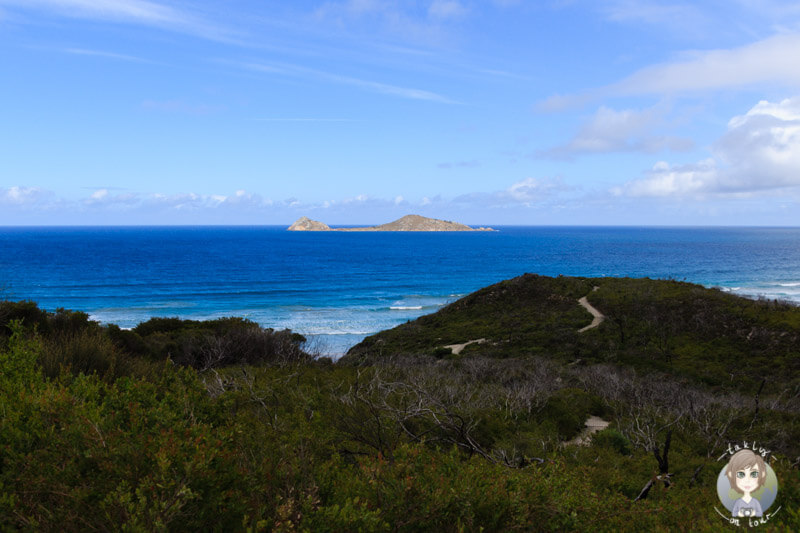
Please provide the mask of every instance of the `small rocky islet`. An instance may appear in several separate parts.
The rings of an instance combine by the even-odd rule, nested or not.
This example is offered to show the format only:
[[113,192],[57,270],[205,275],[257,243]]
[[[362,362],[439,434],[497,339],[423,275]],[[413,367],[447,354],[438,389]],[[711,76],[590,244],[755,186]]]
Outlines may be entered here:
[[496,231],[491,228],[485,227],[474,228],[464,224],[411,214],[389,223],[375,226],[346,228],[333,228],[322,222],[312,220],[304,216],[300,218],[289,227],[287,231],[424,231],[428,232],[439,231]]

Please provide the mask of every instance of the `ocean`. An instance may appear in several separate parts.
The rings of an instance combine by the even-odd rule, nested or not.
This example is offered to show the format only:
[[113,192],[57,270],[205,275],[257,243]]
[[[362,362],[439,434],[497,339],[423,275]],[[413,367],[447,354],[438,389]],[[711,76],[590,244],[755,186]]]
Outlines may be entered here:
[[435,311],[447,303],[480,288],[527,272],[545,275],[652,277],[688,281],[745,295],[784,299],[800,303],[800,228],[498,227],[496,232],[413,233],[387,232],[288,232],[284,226],[234,227],[0,227],[0,299],[30,299],[49,311],[60,307],[88,312],[93,320],[130,327],[157,315],[201,320],[237,315],[275,329],[289,328],[306,336],[317,351],[336,357],[368,335]]

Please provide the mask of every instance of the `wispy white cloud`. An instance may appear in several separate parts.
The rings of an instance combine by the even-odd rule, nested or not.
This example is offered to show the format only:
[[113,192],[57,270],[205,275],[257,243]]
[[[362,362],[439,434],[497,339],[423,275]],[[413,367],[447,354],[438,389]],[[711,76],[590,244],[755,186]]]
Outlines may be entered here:
[[514,206],[531,207],[541,203],[545,200],[554,196],[559,192],[570,189],[559,180],[554,180],[527,178],[513,184],[505,190],[490,192],[477,192],[458,196],[453,199],[453,203],[481,208],[501,208]]
[[421,100],[449,104],[457,104],[458,102],[431,91],[388,84],[346,76],[330,74],[324,74],[324,76],[331,81],[363,88],[369,90],[379,93],[408,99]]
[[596,89],[594,90],[588,90],[573,94],[555,94],[541,101],[536,103],[533,107],[535,111],[543,113],[556,113],[573,108],[577,108],[596,100],[601,96],[601,91]]
[[137,21],[147,23],[160,23],[183,24],[188,22],[186,15],[175,9],[165,5],[144,0],[0,0],[0,4],[23,7],[27,9],[42,9],[66,16],[118,20]]
[[266,199],[256,193],[251,193],[244,190],[238,190],[233,195],[215,194],[202,194],[190,193],[170,195],[156,194],[145,197],[146,202],[170,209],[195,211],[208,210],[259,210],[276,204],[272,200]]
[[476,71],[480,74],[485,74],[496,78],[503,79],[503,78],[513,80],[524,81],[529,82],[534,79],[530,76],[524,75],[497,69],[477,68]]
[[745,35],[755,38],[777,31],[797,31],[800,14],[800,5],[794,0],[720,0],[699,2],[687,0],[582,0],[588,5],[597,10],[605,19],[618,24],[631,26],[638,29],[646,26],[649,31],[668,32],[672,35],[699,42],[708,41],[723,35],[733,38],[740,38]]
[[800,62],[794,59],[800,55],[800,32],[778,34],[743,46],[729,49],[702,50],[682,52],[675,60],[648,66],[611,85],[589,89],[572,94],[556,94],[536,104],[534,109],[540,112],[556,112],[585,105],[590,102],[610,97],[653,95],[662,97],[686,94],[698,94],[723,90],[736,90],[769,87],[800,88]]
[[154,220],[177,221],[200,223],[214,221],[222,223],[247,217],[257,220],[272,208],[288,208],[289,202],[275,202],[258,194],[240,190],[232,194],[210,194],[188,193],[167,194],[157,193],[116,192],[112,189],[101,188],[94,191],[88,196],[81,199],[69,201],[62,199],[58,201],[58,211],[63,214],[65,219],[76,219],[85,221],[104,220],[121,220],[127,223],[149,223]]
[[317,16],[322,17],[339,17],[346,16],[355,17],[378,13],[389,13],[396,9],[396,5],[392,2],[384,0],[348,0],[340,2],[326,2],[319,7],[316,11]]
[[741,7],[752,17],[760,17],[778,23],[785,24],[794,17],[800,16],[800,5],[794,0],[734,0],[732,3]]
[[644,179],[631,181],[622,187],[617,187],[611,190],[616,195],[641,196],[678,196],[707,194],[717,187],[719,172],[714,159],[707,159],[696,163],[681,165],[671,165],[665,162],[657,162]]
[[744,115],[734,117],[729,121],[727,131],[714,145],[714,157],[695,163],[684,165],[672,165],[661,161],[642,179],[632,181],[614,190],[617,195],[651,196],[751,195],[757,193],[800,188],[800,96],[775,103],[761,101]]
[[365,194],[360,194],[355,196],[338,199],[331,199],[315,203],[302,203],[298,202],[298,206],[311,211],[319,210],[332,211],[342,211],[346,212],[350,209],[369,210],[389,208],[399,205],[406,205],[409,203],[404,200],[402,196],[398,196],[392,199],[386,198],[375,197]]
[[142,109],[170,113],[174,113],[194,115],[206,115],[220,110],[220,108],[203,104],[193,104],[180,100],[169,100],[163,101],[145,100],[141,105]]
[[623,152],[655,152],[667,149],[678,151],[689,150],[694,146],[691,140],[653,133],[662,126],[666,110],[662,105],[641,110],[627,109],[618,111],[602,105],[595,114],[584,124],[576,135],[568,143],[541,152],[539,156],[560,159],[569,159],[581,154]]
[[599,7],[606,15],[610,19],[615,21],[658,24],[662,24],[673,17],[684,18],[688,16],[696,18],[702,14],[699,6],[688,3],[667,2],[648,0],[608,0],[599,3]]
[[124,61],[142,63],[153,63],[150,61],[139,57],[111,52],[96,50],[77,48],[66,48],[63,52],[73,55],[89,56]]
[[395,85],[343,75],[326,72],[297,65],[252,63],[238,64],[243,68],[254,71],[269,74],[285,75],[316,79],[338,84],[348,85],[364,89],[373,92],[407,99],[428,101],[449,104],[457,104],[460,103],[437,93],[431,91]]
[[101,188],[93,192],[89,197],[82,200],[80,206],[91,209],[96,208],[111,208],[117,210],[128,210],[140,206],[143,202],[141,197],[133,193],[124,193],[112,194],[109,189]]
[[15,186],[8,188],[0,188],[0,205],[14,206],[19,207],[40,207],[53,201],[56,196],[51,192],[37,187]]
[[0,190],[0,205],[36,210],[57,208],[65,212],[112,211],[128,211],[135,210],[145,212],[155,209],[183,211],[260,209],[280,204],[255,193],[239,190],[232,194],[207,194],[189,193],[171,194],[131,192],[112,187],[95,189],[87,196],[74,200],[58,197],[54,192],[36,187],[16,186]]
[[708,27],[711,18],[709,13],[696,4],[687,2],[669,2],[649,0],[606,0],[596,5],[608,20],[621,23],[627,23],[639,25],[645,24],[683,33],[699,34],[702,29]]
[[186,10],[179,9],[162,3],[145,0],[0,0],[0,5],[5,5],[17,9],[46,13],[58,16],[147,25],[194,35],[213,40],[235,42],[237,34],[229,29],[220,26]]
[[468,12],[468,8],[463,5],[462,3],[455,0],[434,0],[430,5],[428,9],[429,16],[440,19],[457,18],[465,16]]
[[334,122],[356,122],[356,119],[336,118],[306,117],[272,117],[270,118],[257,118],[251,119],[257,122],[286,122],[290,123],[297,122],[295,123]]
[[477,212],[482,217],[502,216],[511,211],[518,212],[529,212],[533,210],[554,208],[562,194],[574,190],[559,179],[545,179],[527,178],[511,184],[505,189],[494,191],[479,191],[462,194],[452,197],[445,197],[440,194],[427,196],[412,200],[401,196],[390,198],[376,197],[363,194],[342,199],[330,200],[318,203],[306,203],[299,206],[297,212],[313,213],[320,220],[335,223],[353,223],[357,220],[376,222],[385,222],[394,217],[398,217],[411,213],[438,218],[451,217],[458,219],[458,213],[474,216]]
[[362,194],[323,201],[311,201],[295,198],[272,200],[255,193],[243,190],[221,194],[180,193],[174,194],[135,192],[106,187],[90,190],[81,198],[70,200],[58,197],[52,192],[30,187],[15,187],[0,190],[0,223],[12,223],[132,224],[177,223],[184,224],[289,223],[301,216],[310,216],[332,224],[382,223],[412,213],[439,218],[448,217],[466,222],[459,214],[480,215],[480,223],[487,223],[492,216],[506,216],[505,208],[518,212],[531,212],[532,208],[554,208],[562,192],[572,190],[558,180],[528,178],[517,182],[500,191],[463,194],[454,198],[437,194],[411,200],[401,195],[382,197]]
[[397,39],[412,43],[431,44],[441,42],[447,38],[446,22],[465,17],[469,11],[462,2],[455,0],[429,0],[420,3],[397,0],[344,0],[344,1],[327,1],[315,10],[314,14],[316,21],[345,30],[351,35],[357,33],[378,37],[382,40]]
[[607,88],[606,93],[623,95],[662,94],[737,88],[767,84],[795,87],[800,86],[800,62],[794,59],[800,55],[800,33],[778,35],[737,48],[685,53],[682,58],[672,62],[650,66]]

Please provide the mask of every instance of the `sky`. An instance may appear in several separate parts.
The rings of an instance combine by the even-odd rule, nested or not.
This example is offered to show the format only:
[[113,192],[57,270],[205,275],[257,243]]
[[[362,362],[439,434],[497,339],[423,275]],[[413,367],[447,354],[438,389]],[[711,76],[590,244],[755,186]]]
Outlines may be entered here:
[[483,0],[345,0],[276,2],[267,0],[0,0],[0,225],[104,225],[219,224],[288,225],[302,215],[334,225],[385,223],[410,213],[478,225],[725,225],[800,226],[800,2],[776,0]]

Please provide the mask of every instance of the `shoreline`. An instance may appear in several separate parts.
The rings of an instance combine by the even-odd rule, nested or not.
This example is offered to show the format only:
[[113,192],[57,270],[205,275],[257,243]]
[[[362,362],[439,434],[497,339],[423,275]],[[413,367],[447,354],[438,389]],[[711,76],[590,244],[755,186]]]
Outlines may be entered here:
[[[124,330],[130,330],[140,323],[153,318],[175,317],[184,320],[212,320],[220,318],[237,317],[249,319],[266,328],[281,329],[288,329],[309,339],[310,349],[315,350],[313,344],[317,342],[319,354],[336,360],[347,354],[348,350],[368,337],[406,322],[435,312],[454,299],[437,306],[387,306],[385,312],[387,317],[394,317],[374,330],[352,327],[358,332],[342,332],[339,328],[335,331],[308,333],[296,325],[310,322],[308,318],[300,318],[293,323],[289,320],[283,319],[272,321],[259,319],[251,313],[237,313],[234,307],[230,313],[219,311],[208,313],[158,313],[148,314],[130,325],[120,325],[120,323],[131,324],[130,321],[106,319],[95,311],[84,311],[89,314],[90,320],[94,320],[103,325],[113,324]],[[800,306],[800,299],[786,299],[767,294],[743,292],[747,287],[722,287],[718,285],[702,285],[706,288],[717,290],[752,300],[764,299],[785,302],[791,305]],[[592,322],[581,331],[595,327],[601,322],[596,314],[587,308],[588,312],[592,314]],[[331,311],[331,308],[307,308],[307,312],[313,316],[322,311]],[[364,309],[357,312],[365,317],[374,316],[376,309]],[[343,306],[340,311],[351,314],[354,310]],[[53,313],[58,307],[40,307]],[[800,287],[800,283],[791,282],[786,285]],[[348,322],[352,326],[358,326],[359,322]],[[403,316],[396,316],[397,312],[403,312]],[[339,324],[341,320],[331,319]],[[79,309],[70,309],[76,311],[83,311]],[[595,309],[601,317],[601,312]]]

